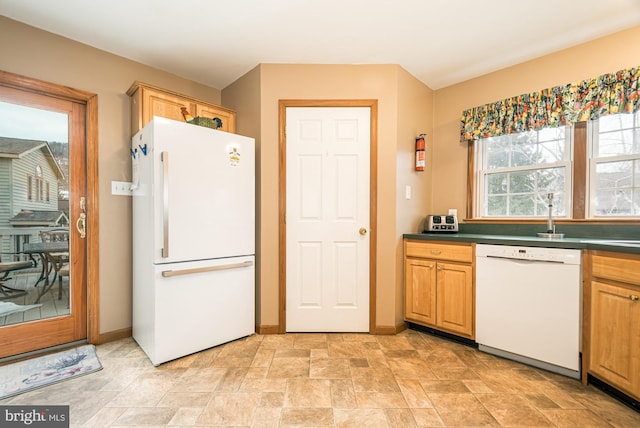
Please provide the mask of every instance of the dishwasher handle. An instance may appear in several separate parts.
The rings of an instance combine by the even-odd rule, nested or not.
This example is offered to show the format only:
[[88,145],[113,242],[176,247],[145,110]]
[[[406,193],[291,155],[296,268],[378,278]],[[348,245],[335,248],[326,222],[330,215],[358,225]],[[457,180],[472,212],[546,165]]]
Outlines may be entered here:
[[550,263],[565,264],[565,261],[561,260],[555,260],[533,259],[524,259],[515,257],[501,256],[489,255],[484,256],[487,258],[507,260],[515,262],[520,262],[528,264],[537,263]]

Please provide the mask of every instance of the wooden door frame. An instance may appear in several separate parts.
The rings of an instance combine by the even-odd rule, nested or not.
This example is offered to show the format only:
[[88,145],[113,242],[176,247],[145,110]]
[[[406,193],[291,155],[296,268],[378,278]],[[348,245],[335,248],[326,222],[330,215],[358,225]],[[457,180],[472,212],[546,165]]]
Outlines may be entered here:
[[41,95],[59,98],[86,105],[86,145],[87,167],[86,175],[87,179],[86,197],[87,223],[87,269],[87,339],[89,343],[99,344],[99,227],[98,196],[98,98],[96,94],[52,83],[8,72],[0,70],[0,85],[14,89],[36,93]]
[[370,107],[370,203],[369,218],[370,222],[369,267],[369,333],[376,333],[376,304],[377,216],[377,143],[378,100],[372,99],[318,100],[279,100],[279,261],[279,333],[286,334],[286,225],[285,221],[286,205],[286,109],[292,107]]

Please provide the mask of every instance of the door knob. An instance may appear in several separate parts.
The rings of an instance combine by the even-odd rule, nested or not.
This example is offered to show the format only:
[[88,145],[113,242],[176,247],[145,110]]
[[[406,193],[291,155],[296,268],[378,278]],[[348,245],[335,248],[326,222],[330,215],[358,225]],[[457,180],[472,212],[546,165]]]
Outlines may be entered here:
[[367,231],[367,229],[363,227],[359,229],[359,234],[362,235],[366,235]]

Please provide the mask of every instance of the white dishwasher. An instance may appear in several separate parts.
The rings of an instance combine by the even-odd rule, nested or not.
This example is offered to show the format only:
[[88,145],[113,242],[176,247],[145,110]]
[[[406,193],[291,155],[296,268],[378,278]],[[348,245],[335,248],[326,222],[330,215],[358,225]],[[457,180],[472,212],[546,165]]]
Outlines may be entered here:
[[476,249],[476,338],[479,350],[525,363],[574,378],[580,378],[581,290],[581,250],[569,249],[477,244]]

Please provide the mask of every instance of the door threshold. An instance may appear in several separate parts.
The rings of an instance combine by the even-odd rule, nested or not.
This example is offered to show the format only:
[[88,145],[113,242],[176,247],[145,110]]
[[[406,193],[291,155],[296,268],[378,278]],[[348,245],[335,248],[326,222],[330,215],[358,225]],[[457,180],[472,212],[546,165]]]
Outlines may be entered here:
[[5,365],[6,363],[10,363],[31,358],[31,357],[44,355],[63,350],[86,344],[89,342],[85,339],[77,341],[67,343],[45,348],[28,352],[11,356],[5,357],[0,359],[0,365]]

